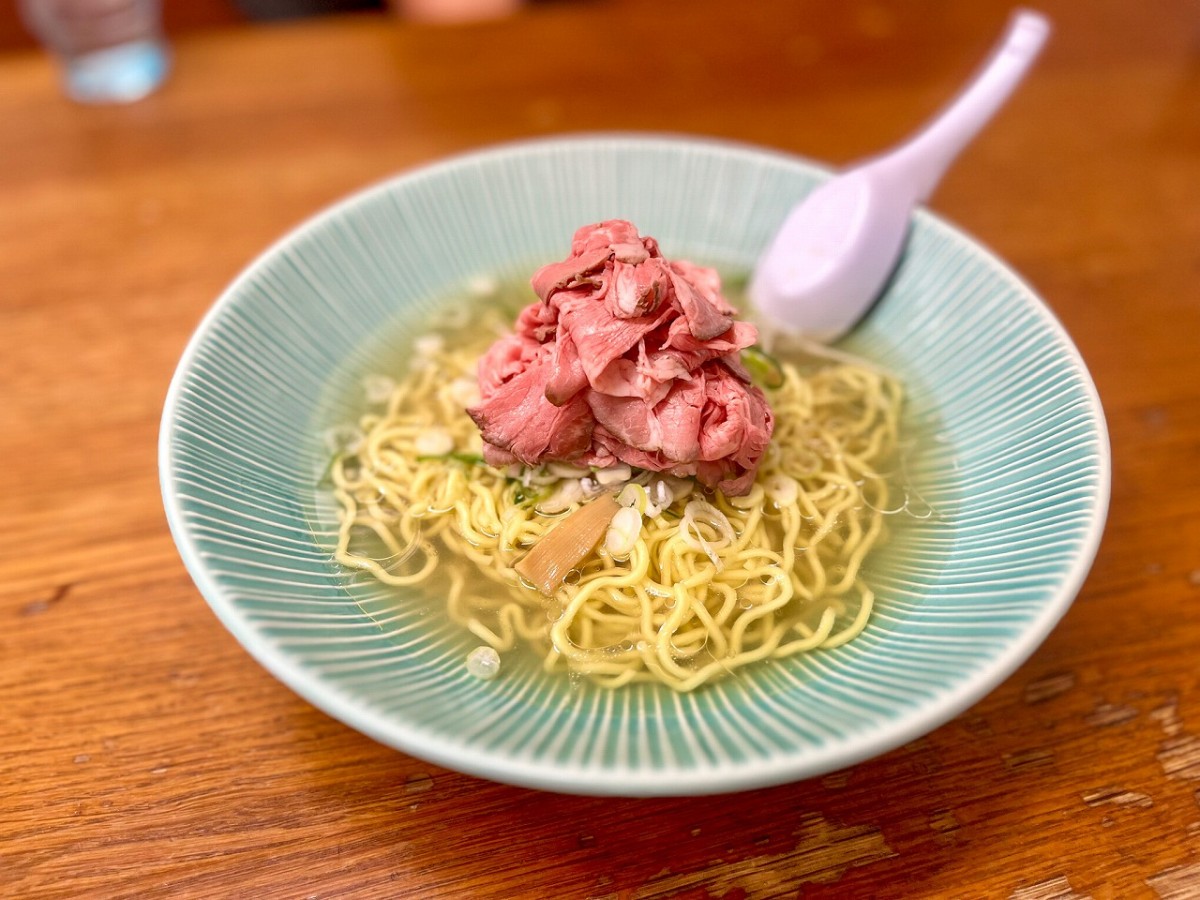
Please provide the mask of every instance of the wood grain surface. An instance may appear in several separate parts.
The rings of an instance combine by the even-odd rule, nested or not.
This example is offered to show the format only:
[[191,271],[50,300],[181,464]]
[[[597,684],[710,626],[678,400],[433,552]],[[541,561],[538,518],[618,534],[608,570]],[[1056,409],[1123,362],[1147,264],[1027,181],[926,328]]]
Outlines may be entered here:
[[637,801],[571,798],[496,785],[434,767],[381,746],[311,708],[258,666],[215,619],[185,571],[166,528],[155,469],[158,420],[167,384],[189,334],[227,281],[282,232],[344,193],[419,162],[499,140],[577,130],[626,129],[701,133],[760,143],[840,164],[890,144],[947,100],[984,54],[1009,14],[1002,2],[639,2],[635,0],[530,4],[514,19],[451,30],[367,18],[238,28],[179,37],[174,75],[161,93],[127,108],[79,108],[61,98],[52,66],[33,50],[0,57],[0,896],[44,897],[767,898],[1200,898],[1200,8],[1189,2],[1045,2],[1058,30],[1034,75],[945,180],[932,205],[1007,258],[1041,292],[1079,345],[1105,402],[1113,448],[1113,498],[1104,544],[1075,605],[1039,651],[1006,683],[960,718],[890,754],[818,780],[721,798]]

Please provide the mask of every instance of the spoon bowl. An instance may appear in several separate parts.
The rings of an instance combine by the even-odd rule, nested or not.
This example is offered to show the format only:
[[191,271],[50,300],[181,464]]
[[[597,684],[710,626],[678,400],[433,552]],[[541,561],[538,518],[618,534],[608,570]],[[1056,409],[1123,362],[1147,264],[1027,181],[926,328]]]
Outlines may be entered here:
[[900,255],[906,239],[913,210],[930,195],[946,169],[1010,96],[1038,55],[1051,27],[1040,13],[1018,12],[989,60],[962,95],[913,138],[892,151],[852,167],[819,187],[793,208],[756,266],[749,287],[749,297],[767,328],[799,333],[811,340],[831,343],[849,331],[873,305]]

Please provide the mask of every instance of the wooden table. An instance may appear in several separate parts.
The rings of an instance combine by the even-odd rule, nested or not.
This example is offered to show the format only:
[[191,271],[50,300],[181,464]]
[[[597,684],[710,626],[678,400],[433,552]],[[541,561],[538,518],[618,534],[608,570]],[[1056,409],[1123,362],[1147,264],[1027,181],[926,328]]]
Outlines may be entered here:
[[1059,30],[1035,75],[943,183],[934,206],[1007,257],[1045,296],[1089,362],[1109,416],[1114,460],[1112,505],[1104,544],[1074,607],[1031,661],[970,712],[898,751],[821,779],[717,799],[589,800],[510,788],[442,770],[378,745],[310,707],[262,670],[217,622],[185,571],[165,526],[156,473],[157,424],[168,380],[189,333],[225,284],[274,237],[345,192],[419,162],[501,139],[587,129],[673,130],[742,139],[841,163],[888,145],[946,100],[991,45],[1007,17],[1007,3],[648,3],[598,0],[535,4],[510,21],[440,31],[368,17],[181,37],[173,77],[161,93],[129,108],[83,109],[61,99],[50,64],[34,53],[0,57],[0,896],[29,896],[899,898],[1200,897],[1200,143],[1200,15],[1191,3],[1046,2]]

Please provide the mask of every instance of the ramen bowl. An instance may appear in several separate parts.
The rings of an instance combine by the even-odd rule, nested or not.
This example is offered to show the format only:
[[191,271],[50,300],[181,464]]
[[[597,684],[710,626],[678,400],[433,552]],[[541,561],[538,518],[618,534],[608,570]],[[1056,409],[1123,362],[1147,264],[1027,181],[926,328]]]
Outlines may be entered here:
[[901,376],[908,396],[906,419],[920,444],[909,474],[929,512],[868,561],[877,602],[865,632],[846,645],[750,667],[686,694],[646,682],[611,689],[542,670],[533,658],[514,658],[493,681],[474,678],[463,663],[479,641],[439,613],[439,599],[412,589],[365,589],[332,561],[333,508],[318,482],[330,456],[321,431],[357,414],[353,385],[364,369],[405,363],[388,339],[482,281],[522,280],[543,262],[562,258],[577,226],[622,217],[659,240],[665,253],[735,273],[749,270],[792,204],[827,176],[824,170],[780,153],[732,144],[670,137],[586,136],[501,146],[430,165],[367,189],[313,218],[264,253],[226,290],[203,321],[180,362],[164,411],[160,450],[162,488],[170,526],[187,567],[216,615],[261,664],[312,704],[372,738],[435,764],[502,782],[571,793],[623,795],[711,794],[787,782],[845,767],[910,741],[952,718],[992,690],[1038,647],[1075,597],[1097,549],[1108,499],[1109,456],[1101,406],[1082,360],[1059,323],[1025,283],[984,248],[926,211],[916,214],[909,244],[883,298],[841,347]]

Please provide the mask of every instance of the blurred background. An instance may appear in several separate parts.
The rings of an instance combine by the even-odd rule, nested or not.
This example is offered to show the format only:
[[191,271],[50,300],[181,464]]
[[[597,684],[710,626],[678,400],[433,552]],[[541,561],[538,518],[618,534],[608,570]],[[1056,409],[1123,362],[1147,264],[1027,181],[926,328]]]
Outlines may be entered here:
[[[168,36],[176,36],[196,30],[259,21],[277,21],[315,16],[351,13],[376,14],[390,13],[405,16],[436,15],[439,9],[444,17],[463,19],[491,15],[514,4],[511,0],[374,0],[166,0],[162,6],[163,23]],[[37,42],[21,13],[18,2],[0,4],[0,51],[35,47]],[[99,6],[113,6],[111,0],[99,0]],[[48,0],[28,0],[34,5]]]

